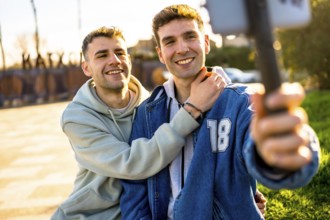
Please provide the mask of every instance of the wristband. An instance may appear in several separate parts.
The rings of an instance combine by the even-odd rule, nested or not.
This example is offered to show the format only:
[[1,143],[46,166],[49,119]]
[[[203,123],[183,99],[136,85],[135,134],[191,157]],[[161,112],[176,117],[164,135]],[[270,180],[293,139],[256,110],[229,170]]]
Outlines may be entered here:
[[187,105],[193,108],[199,112],[200,112],[201,116],[203,114],[202,110],[198,108],[194,105],[191,103],[187,101],[187,102],[184,103],[184,105]]
[[[187,102],[184,103],[184,105],[187,105],[193,108],[201,114],[195,119],[197,121],[201,121],[203,118],[203,114],[202,110],[198,108],[194,105],[191,103],[187,101]],[[187,112],[191,115],[192,115],[192,112],[190,111]]]

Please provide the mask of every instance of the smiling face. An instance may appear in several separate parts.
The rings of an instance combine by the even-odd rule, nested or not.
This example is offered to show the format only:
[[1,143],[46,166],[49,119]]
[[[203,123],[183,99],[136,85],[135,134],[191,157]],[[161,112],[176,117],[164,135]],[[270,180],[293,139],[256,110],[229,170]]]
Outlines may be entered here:
[[182,80],[190,81],[194,79],[197,74],[205,64],[205,55],[210,51],[208,34],[207,36],[199,30],[197,22],[192,19],[175,19],[162,26],[158,29],[159,45],[157,49],[160,61],[165,64],[167,68],[173,75],[175,81]]
[[100,37],[96,37],[89,43],[88,48],[86,52],[86,58],[82,65],[83,70],[86,75],[93,78],[96,88],[97,93],[105,94],[111,92],[119,92],[126,88],[127,88],[131,73],[131,62],[130,57],[127,52],[126,42],[122,38],[116,37],[108,38],[110,37],[101,36]]

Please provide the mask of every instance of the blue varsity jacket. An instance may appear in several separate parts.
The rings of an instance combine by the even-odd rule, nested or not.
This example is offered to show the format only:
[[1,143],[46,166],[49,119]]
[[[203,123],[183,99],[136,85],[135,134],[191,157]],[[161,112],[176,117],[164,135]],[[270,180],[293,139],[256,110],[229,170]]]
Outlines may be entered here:
[[[226,87],[210,111],[206,113],[201,125],[194,133],[194,153],[184,186],[175,201],[173,218],[178,220],[209,219],[264,219],[256,205],[254,198],[257,181],[270,188],[275,189],[285,188],[290,189],[301,187],[307,184],[316,173],[319,165],[319,142],[311,127],[310,130],[311,149],[313,150],[313,159],[311,163],[300,170],[277,180],[272,179],[266,174],[272,171],[263,168],[256,156],[254,141],[250,138],[249,125],[253,111],[250,106],[249,95],[246,91],[246,87],[238,86],[233,84]],[[167,219],[167,211],[171,189],[169,172],[168,167],[146,180],[130,181],[122,181],[123,187],[123,192],[120,203],[123,219]],[[150,98],[140,105],[135,118],[131,135],[131,140],[142,137],[151,138],[159,126],[168,121],[167,97],[163,87],[157,87]]]

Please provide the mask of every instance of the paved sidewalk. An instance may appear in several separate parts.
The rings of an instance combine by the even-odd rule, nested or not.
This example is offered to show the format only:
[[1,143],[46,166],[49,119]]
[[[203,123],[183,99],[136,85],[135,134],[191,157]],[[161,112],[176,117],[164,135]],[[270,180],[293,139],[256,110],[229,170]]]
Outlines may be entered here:
[[[0,220],[49,220],[51,215],[59,204],[66,198],[71,191],[77,168],[73,153],[70,146],[69,142],[60,127],[60,117],[68,102],[55,103],[8,109],[0,109]],[[255,84],[252,88],[259,86],[259,84]]]
[[0,220],[48,220],[55,209],[67,196],[71,191],[77,168],[73,153],[66,137],[62,132],[60,126],[60,115],[68,103],[66,102],[56,103],[0,110]]

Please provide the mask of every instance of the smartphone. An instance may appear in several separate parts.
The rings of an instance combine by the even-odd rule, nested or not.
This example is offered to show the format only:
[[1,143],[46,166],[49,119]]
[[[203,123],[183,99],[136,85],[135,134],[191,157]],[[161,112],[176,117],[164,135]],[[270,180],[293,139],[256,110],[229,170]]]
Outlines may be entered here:
[[[247,33],[249,30],[249,22],[246,4],[246,0],[206,0],[205,6],[209,14],[212,31],[216,34],[220,34],[224,36],[229,35],[233,35],[241,33]],[[270,22],[273,28],[293,28],[307,25],[311,21],[310,0],[263,0],[267,3],[267,7],[270,17]]]

